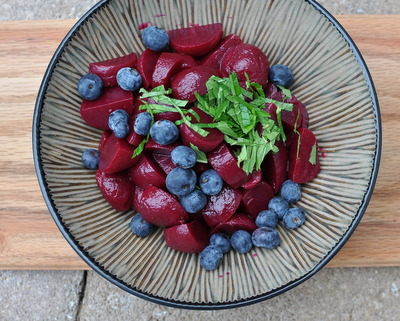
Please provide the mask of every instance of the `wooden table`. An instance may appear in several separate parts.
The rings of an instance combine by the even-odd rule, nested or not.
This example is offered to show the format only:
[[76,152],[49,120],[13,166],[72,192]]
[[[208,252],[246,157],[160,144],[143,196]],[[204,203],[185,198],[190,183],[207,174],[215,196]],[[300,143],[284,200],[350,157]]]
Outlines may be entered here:
[[[76,20],[53,20],[49,21],[32,21],[0,22],[0,186],[0,269],[88,269],[88,267],[71,248],[58,230],[47,209],[38,186],[32,158],[31,137],[32,116],[37,93],[45,70],[56,48]],[[400,88],[400,16],[337,16],[339,21],[349,33],[362,53],[373,77],[379,98],[383,125],[383,152],[379,176],[371,202],[360,224],[349,241],[327,266],[334,267],[369,266],[400,266]]]

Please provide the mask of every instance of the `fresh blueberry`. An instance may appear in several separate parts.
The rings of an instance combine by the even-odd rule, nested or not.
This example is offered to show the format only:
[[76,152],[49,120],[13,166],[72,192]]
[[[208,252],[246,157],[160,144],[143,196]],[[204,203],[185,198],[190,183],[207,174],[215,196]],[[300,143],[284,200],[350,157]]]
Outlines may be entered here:
[[195,189],[195,190],[188,194],[183,196],[180,198],[180,202],[183,208],[189,213],[197,213],[202,210],[205,206],[207,202],[207,197],[201,190],[197,189]]
[[183,146],[178,146],[172,150],[171,155],[171,159],[173,163],[180,167],[185,168],[189,168],[193,167],[196,163],[197,159],[196,153],[192,148],[185,146],[181,145]]
[[250,251],[252,249],[253,245],[250,233],[246,231],[242,230],[236,230],[231,236],[231,245],[233,249],[240,253],[246,253]]
[[286,214],[289,209],[289,204],[284,198],[280,197],[274,197],[269,201],[268,206],[269,209],[274,211],[278,215],[278,219],[282,219],[282,217]]
[[154,228],[154,226],[143,219],[140,213],[136,213],[138,214],[134,215],[130,223],[130,228],[132,232],[136,235],[140,237],[145,237],[151,234]]
[[199,178],[199,185],[202,191],[207,195],[217,195],[221,190],[223,186],[223,181],[219,174],[213,169],[208,169],[201,174]]
[[287,202],[292,203],[299,201],[301,197],[301,188],[299,184],[294,182],[290,180],[286,180],[282,185],[281,190],[281,195]]
[[177,167],[168,174],[166,178],[166,186],[169,191],[173,194],[179,196],[183,196],[188,194],[195,190],[196,183],[197,179],[196,174],[192,169],[184,169]]
[[150,135],[153,140],[157,143],[161,145],[166,145],[170,144],[174,142],[178,139],[179,135],[179,130],[177,126],[171,121],[169,120],[162,119],[157,121],[151,126],[150,131]]
[[135,91],[139,89],[142,85],[142,78],[138,71],[136,69],[128,67],[124,67],[118,71],[116,78],[118,84],[123,90],[130,91]]
[[280,237],[278,232],[276,229],[269,227],[261,227],[257,229],[252,233],[252,241],[255,246],[269,249],[273,249],[280,245]]
[[113,131],[115,136],[118,138],[125,138],[128,134],[130,130],[129,124],[127,123],[123,120],[119,120],[115,123]]
[[275,211],[270,209],[271,210],[264,210],[260,212],[256,218],[255,222],[256,226],[261,227],[269,227],[273,228],[277,225],[278,221],[278,215]]
[[202,267],[207,270],[214,270],[219,267],[222,261],[223,257],[223,253],[219,247],[212,245],[210,245],[203,249],[203,250],[200,254],[199,259],[201,267]]
[[288,213],[283,217],[282,221],[285,227],[289,229],[294,229],[298,227],[304,223],[306,218],[305,214],[303,209],[299,207],[294,207],[289,209]]
[[86,149],[82,154],[82,165],[89,169],[97,169],[99,164],[100,154],[101,153],[97,150],[93,149]]
[[151,115],[147,112],[143,112],[141,113],[140,113],[136,116],[134,124],[134,131],[139,135],[143,135],[143,136],[147,135],[149,131],[153,120]]
[[108,124],[109,128],[112,130],[114,130],[116,123],[121,120],[127,124],[129,123],[129,115],[125,110],[121,109],[118,109],[114,111],[109,115]]
[[214,233],[216,234],[212,234],[210,238],[210,245],[213,245],[219,247],[223,253],[225,253],[229,252],[231,247],[230,238],[229,236],[223,233]]
[[77,88],[79,93],[83,99],[90,100],[94,100],[100,97],[101,94],[103,90],[103,83],[100,77],[94,74],[89,73],[80,78]]
[[145,46],[146,47],[152,50],[157,52],[165,50],[169,45],[170,39],[168,33],[162,28],[154,26],[151,26],[144,29],[142,35],[142,40]]
[[269,72],[269,81],[278,86],[281,86],[285,88],[289,88],[294,82],[294,76],[292,70],[288,67],[284,65],[278,64],[271,66]]

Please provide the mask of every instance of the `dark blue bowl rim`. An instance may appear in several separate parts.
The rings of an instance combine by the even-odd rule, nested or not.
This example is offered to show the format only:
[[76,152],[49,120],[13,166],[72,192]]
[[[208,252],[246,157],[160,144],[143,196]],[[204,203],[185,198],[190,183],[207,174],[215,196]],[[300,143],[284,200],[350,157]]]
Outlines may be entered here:
[[145,293],[134,289],[98,265],[84,250],[77,242],[62,222],[62,218],[57,211],[46,182],[43,167],[40,160],[40,133],[39,128],[41,120],[41,113],[46,91],[54,68],[64,49],[82,23],[88,20],[94,12],[112,0],[101,0],[80,18],[67,34],[56,50],[48,66],[39,89],[33,116],[32,133],[32,144],[35,169],[39,185],[47,207],[61,233],[75,251],[88,266],[108,281],[125,291],[138,297],[154,303],[176,308],[198,310],[215,310],[241,307],[260,302],[277,296],[299,285],[310,278],[323,268],[339,251],[348,240],[360,222],[366,210],[372,195],[378,175],[382,148],[382,129],[379,105],[374,84],[367,66],[357,46],[343,27],[327,10],[314,0],[303,0],[310,4],[330,21],[336,28],[348,44],[361,68],[368,86],[374,109],[376,134],[376,150],[370,182],[360,207],[348,229],[331,251],[309,272],[301,277],[275,290],[250,298],[237,301],[217,303],[190,303],[172,300]]

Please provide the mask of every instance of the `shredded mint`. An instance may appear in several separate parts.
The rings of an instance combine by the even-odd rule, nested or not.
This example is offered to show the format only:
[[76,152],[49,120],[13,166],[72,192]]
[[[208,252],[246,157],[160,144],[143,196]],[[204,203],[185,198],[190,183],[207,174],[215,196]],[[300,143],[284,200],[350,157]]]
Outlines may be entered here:
[[316,143],[315,143],[312,148],[310,155],[309,162],[313,165],[317,164],[316,163],[317,155],[317,147]]
[[199,150],[199,148],[195,145],[191,143],[190,142],[190,147],[194,150],[196,154],[197,162],[204,163],[208,163],[207,157],[205,153]]

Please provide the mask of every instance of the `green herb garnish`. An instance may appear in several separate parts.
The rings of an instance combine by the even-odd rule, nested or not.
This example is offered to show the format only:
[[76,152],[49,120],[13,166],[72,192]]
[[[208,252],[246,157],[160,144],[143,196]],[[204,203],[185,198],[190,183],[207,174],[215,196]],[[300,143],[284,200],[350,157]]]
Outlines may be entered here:
[[204,163],[208,163],[207,157],[205,153],[199,150],[199,148],[195,145],[191,143],[190,142],[190,147],[194,150],[196,154],[196,158],[197,162]]
[[318,145],[314,144],[311,151],[309,161],[312,165],[315,165],[316,164],[317,154],[317,146]]

